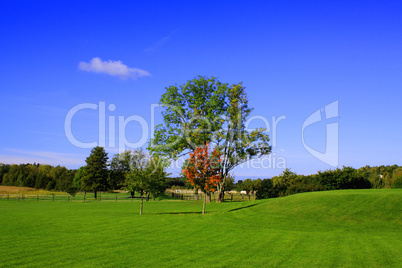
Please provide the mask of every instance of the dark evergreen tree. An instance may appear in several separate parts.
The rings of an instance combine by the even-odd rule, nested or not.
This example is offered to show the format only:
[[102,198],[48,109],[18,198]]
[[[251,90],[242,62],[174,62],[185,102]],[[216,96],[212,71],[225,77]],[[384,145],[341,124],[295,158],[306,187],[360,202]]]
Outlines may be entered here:
[[105,151],[103,147],[96,146],[98,147],[93,148],[89,157],[86,158],[86,165],[83,171],[81,181],[81,186],[84,191],[94,191],[95,199],[97,199],[97,191],[103,191],[108,189],[108,155]]

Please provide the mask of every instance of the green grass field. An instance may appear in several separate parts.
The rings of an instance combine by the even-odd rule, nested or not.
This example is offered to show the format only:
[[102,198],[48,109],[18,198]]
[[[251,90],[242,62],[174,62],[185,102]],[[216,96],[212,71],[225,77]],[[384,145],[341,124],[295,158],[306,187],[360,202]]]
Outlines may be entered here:
[[139,216],[139,202],[41,202],[32,200],[16,201],[0,200],[0,266],[25,266],[34,267],[57,266],[92,267],[98,266],[115,267],[127,266],[154,267],[188,266],[193,267],[213,267],[318,266],[329,267],[350,266],[369,267],[400,266],[402,262],[402,190],[345,190],[339,191],[304,193],[282,198],[245,202],[208,203],[206,216],[200,215],[202,201],[190,201],[168,200],[144,202],[144,216]]

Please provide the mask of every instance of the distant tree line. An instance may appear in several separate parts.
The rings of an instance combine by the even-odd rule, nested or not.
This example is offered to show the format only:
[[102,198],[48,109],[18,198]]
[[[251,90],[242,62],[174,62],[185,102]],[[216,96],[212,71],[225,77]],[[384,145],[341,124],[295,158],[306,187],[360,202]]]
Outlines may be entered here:
[[255,192],[258,199],[285,196],[298,193],[316,191],[336,190],[341,189],[367,189],[372,188],[376,189],[385,188],[402,188],[402,167],[396,165],[391,166],[383,166],[373,167],[367,166],[357,169],[350,167],[344,167],[340,169],[320,171],[316,174],[308,175],[299,175],[287,169],[281,174],[270,179],[257,179],[255,180],[247,179],[243,181],[238,181],[234,187],[239,191]]
[[40,189],[63,191],[68,191],[73,185],[73,180],[78,170],[70,170],[65,167],[37,164],[21,164],[17,165],[15,164],[9,165],[0,163],[0,181],[2,185],[12,186],[29,187]]
[[[230,175],[225,184],[226,191],[236,190],[238,192],[244,191],[247,194],[256,194],[258,198],[268,198],[285,196],[297,193],[316,191],[321,191],[343,189],[367,189],[371,188],[375,189],[386,188],[402,188],[402,167],[397,165],[387,166],[382,165],[373,167],[367,166],[357,169],[350,167],[344,167],[340,169],[321,171],[311,175],[299,175],[287,169],[281,174],[268,179],[251,179],[239,180],[235,183],[234,174]],[[169,180],[169,188],[185,188],[192,189],[191,184],[187,183],[185,177],[176,177]]]
[[133,196],[136,190],[142,194],[146,193],[154,198],[163,193],[168,185],[167,173],[164,170],[166,166],[166,161],[161,160],[156,156],[149,156],[140,150],[130,151],[126,151],[115,155],[110,162],[106,152],[103,147],[94,147],[86,160],[86,165],[78,169],[67,169],[66,167],[37,164],[6,164],[0,163],[0,184],[10,186],[29,187],[49,190],[64,191],[74,195],[79,191],[94,192],[96,199],[98,191],[118,190],[122,189],[130,191]]
[[[387,166],[382,165],[373,167],[367,166],[357,169],[350,167],[344,167],[340,169],[320,171],[316,174],[308,175],[299,175],[287,169],[281,174],[270,179],[259,179],[253,180],[249,179],[234,181],[234,175],[228,176],[225,188],[228,191],[232,190],[254,192],[261,189],[265,184],[272,185],[277,193],[277,196],[283,196],[295,193],[303,192],[342,189],[387,188],[402,188],[402,167],[397,165]],[[0,185],[27,187],[50,190],[65,191],[72,187],[82,189],[81,180],[85,166],[78,169],[70,169],[60,166],[54,166],[43,164],[6,164],[0,163]],[[107,165],[106,181],[102,183],[104,190],[119,190],[125,188],[126,184],[126,174],[130,172],[130,150],[120,154],[116,154]],[[186,178],[182,176],[176,177],[165,177],[165,184],[167,188],[177,187],[178,188],[193,188]]]

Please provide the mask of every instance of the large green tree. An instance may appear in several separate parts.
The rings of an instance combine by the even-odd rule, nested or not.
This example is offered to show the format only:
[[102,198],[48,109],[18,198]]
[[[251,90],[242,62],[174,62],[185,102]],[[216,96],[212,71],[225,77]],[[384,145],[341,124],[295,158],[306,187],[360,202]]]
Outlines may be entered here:
[[98,146],[93,148],[90,155],[86,159],[86,165],[83,170],[81,180],[81,186],[83,190],[88,191],[94,191],[95,199],[97,199],[97,191],[103,191],[108,189],[108,155],[105,151],[103,147]]
[[162,112],[164,123],[156,126],[154,137],[150,142],[149,150],[160,153],[174,159],[192,152],[199,146],[205,146],[207,142],[219,150],[223,158],[220,167],[223,179],[217,186],[218,197],[217,202],[222,202],[225,189],[226,178],[235,167],[251,159],[267,155],[272,151],[268,143],[270,139],[263,128],[250,131],[244,126],[252,110],[249,106],[245,88],[242,83],[230,85],[219,81],[214,77],[209,78],[200,76],[180,86],[174,85],[166,88],[167,92],[160,98],[160,104],[166,109]]

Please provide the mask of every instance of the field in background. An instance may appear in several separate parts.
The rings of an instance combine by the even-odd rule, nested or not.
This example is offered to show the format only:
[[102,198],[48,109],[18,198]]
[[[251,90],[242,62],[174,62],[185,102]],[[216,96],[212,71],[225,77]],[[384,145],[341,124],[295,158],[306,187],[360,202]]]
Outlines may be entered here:
[[[48,201],[84,201],[84,195],[85,197],[85,201],[95,201],[93,192],[89,192],[85,194],[82,192],[78,192],[75,196],[71,196],[71,195],[65,192],[53,191],[49,191],[42,189],[38,189],[26,187],[6,186],[0,186],[0,200],[11,200],[9,201],[18,200],[25,200]],[[114,191],[116,192],[99,193],[100,198],[96,201],[102,201],[103,196],[103,201],[110,200],[129,200],[130,197],[126,191]]]
[[68,194],[64,192],[50,191],[45,190],[41,189],[38,189],[26,187],[8,186],[1,186],[0,184],[0,194],[28,194],[37,195],[35,194],[44,195],[48,195],[53,194],[58,195],[62,194],[65,195]]
[[0,202],[0,264],[7,266],[28,266],[32,267],[55,266],[93,267],[98,266],[114,267],[119,266],[159,266],[222,267],[300,266],[306,267],[319,266],[355,266],[366,267],[385,266],[398,267],[402,261],[402,190],[352,190],[304,193],[281,198],[242,202],[208,203],[206,216],[200,215],[202,205],[201,201],[163,200],[144,202],[144,215],[139,216],[139,202],[38,202],[31,200],[8,202]]

